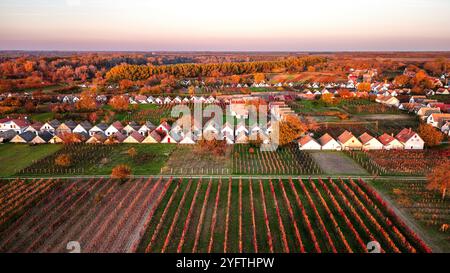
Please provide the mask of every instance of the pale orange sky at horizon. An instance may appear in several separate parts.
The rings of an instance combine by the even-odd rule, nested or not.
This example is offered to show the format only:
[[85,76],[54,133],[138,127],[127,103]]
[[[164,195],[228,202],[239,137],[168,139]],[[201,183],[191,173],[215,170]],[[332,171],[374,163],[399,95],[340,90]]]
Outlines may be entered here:
[[218,1],[196,0],[187,1],[175,0],[155,1],[133,0],[38,0],[0,0],[0,50],[91,50],[188,51],[192,50],[225,51],[294,51],[409,50],[450,50],[450,1],[444,0],[384,0],[374,1],[362,0],[358,1],[344,0],[339,1],[325,0],[306,1],[278,0],[243,1],[239,0]]

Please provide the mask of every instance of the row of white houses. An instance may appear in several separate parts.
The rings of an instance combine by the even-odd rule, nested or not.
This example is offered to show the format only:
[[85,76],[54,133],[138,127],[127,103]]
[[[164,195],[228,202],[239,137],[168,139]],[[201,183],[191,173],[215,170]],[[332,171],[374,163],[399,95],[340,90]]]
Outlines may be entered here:
[[213,119],[203,124],[190,120],[181,118],[171,126],[166,121],[156,126],[149,122],[140,125],[134,122],[131,122],[124,126],[121,122],[117,121],[111,124],[101,123],[93,125],[86,121],[79,123],[68,121],[62,123],[57,120],[44,123],[46,124],[38,123],[30,124],[24,120],[14,119],[6,119],[0,120],[0,142],[23,143],[31,143],[35,144],[48,143],[63,143],[69,134],[73,134],[77,136],[77,142],[96,143],[168,143],[194,144],[201,138],[226,140],[228,144],[241,143],[248,143],[252,138],[256,139],[258,138],[268,145],[272,126],[269,124],[263,128],[256,124],[250,126],[240,123],[235,126],[228,123],[221,125]]
[[385,133],[377,138],[367,133],[364,133],[358,137],[354,136],[351,132],[347,131],[344,132],[335,139],[327,133],[322,136],[317,140],[308,135],[303,137],[298,140],[299,150],[333,150],[337,151],[344,150],[390,150],[401,149],[422,150],[424,147],[424,142],[420,136],[410,129],[405,128],[395,136],[391,135]]

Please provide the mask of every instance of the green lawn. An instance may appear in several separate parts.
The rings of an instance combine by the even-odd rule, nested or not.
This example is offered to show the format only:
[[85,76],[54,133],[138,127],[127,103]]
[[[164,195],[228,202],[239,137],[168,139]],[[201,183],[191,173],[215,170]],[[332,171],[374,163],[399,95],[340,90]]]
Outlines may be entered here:
[[31,115],[31,119],[35,122],[43,122],[43,123],[54,119],[54,113],[52,112],[48,112],[44,113],[40,113]]
[[63,147],[60,145],[43,145],[33,146],[17,144],[2,144],[0,147],[0,176],[11,176],[18,170],[31,165],[33,161],[38,160],[54,153]]
[[[133,174],[138,175],[158,174],[172,152],[175,149],[176,145],[160,144],[120,144],[122,145],[115,146],[108,157],[108,162],[104,164],[100,164],[95,166],[85,174],[100,175],[106,175],[110,174],[113,167],[119,164],[127,164],[132,168]],[[137,152],[137,156],[133,159],[129,156],[127,152],[131,148],[135,148]]]

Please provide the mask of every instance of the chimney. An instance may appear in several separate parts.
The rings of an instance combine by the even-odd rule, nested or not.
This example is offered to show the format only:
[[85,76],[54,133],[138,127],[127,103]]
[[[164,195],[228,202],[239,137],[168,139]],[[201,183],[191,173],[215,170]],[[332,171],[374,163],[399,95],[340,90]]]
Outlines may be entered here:
[[413,132],[412,131],[411,126],[409,129],[409,133]]

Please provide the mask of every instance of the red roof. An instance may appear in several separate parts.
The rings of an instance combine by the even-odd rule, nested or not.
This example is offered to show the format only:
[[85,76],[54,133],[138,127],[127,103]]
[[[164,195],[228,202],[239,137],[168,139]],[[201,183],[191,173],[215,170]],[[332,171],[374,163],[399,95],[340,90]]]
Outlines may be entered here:
[[30,123],[26,120],[22,119],[18,119],[4,118],[5,119],[0,119],[0,123],[4,123],[12,121],[13,122],[20,127],[25,127],[30,125]]
[[319,140],[320,144],[323,146],[325,145],[332,140],[334,140],[334,138],[332,137],[327,133],[323,135]]
[[396,139],[392,136],[388,134],[385,133],[378,138],[378,139],[383,145],[387,145]]
[[307,135],[308,136],[305,136],[299,139],[298,142],[299,144],[300,142],[301,146],[303,146],[309,142],[311,141],[315,141],[311,136]]
[[363,144],[365,144],[372,140],[373,138],[372,136],[365,132],[365,133],[362,134],[359,138]]
[[417,134],[410,128],[406,128],[401,131],[401,132],[396,135],[396,138],[402,142],[406,142],[413,137],[413,136]]
[[346,131],[343,132],[338,138],[338,139],[341,143],[345,143],[351,139],[351,138],[355,136],[350,132],[346,130]]

